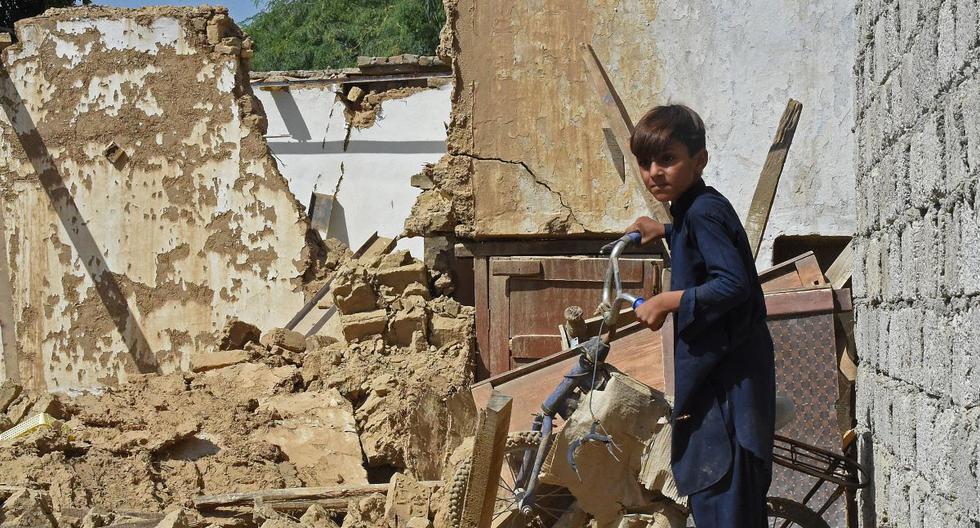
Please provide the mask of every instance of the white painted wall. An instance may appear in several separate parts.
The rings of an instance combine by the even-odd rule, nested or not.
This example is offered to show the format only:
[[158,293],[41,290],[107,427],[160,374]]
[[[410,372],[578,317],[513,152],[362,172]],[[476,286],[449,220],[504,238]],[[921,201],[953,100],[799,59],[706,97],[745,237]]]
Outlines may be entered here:
[[780,234],[852,235],[855,221],[855,156],[853,103],[854,97],[853,69],[856,37],[853,1],[800,2],[796,0],[716,2],[689,2],[685,0],[662,0],[649,30],[657,38],[656,51],[662,72],[653,100],[687,103],[698,111],[706,122],[710,160],[704,178],[729,198],[744,221],[758,177],[780,117],[789,98],[799,100],[805,106],[784,170],[758,261],[760,268],[769,265],[773,240]]
[[[401,233],[419,190],[410,185],[411,176],[420,172],[426,163],[436,163],[445,152],[446,126],[449,120],[451,85],[423,91],[402,99],[384,101],[376,123],[369,128],[352,130],[345,152],[344,147],[347,130],[343,105],[336,100],[337,85],[296,85],[282,91],[255,90],[268,116],[267,140],[292,191],[300,202],[309,207],[312,192],[336,195],[328,235],[343,241],[355,249],[376,231],[382,236],[393,237]],[[414,256],[422,258],[423,238],[401,240],[398,247],[410,250]]]

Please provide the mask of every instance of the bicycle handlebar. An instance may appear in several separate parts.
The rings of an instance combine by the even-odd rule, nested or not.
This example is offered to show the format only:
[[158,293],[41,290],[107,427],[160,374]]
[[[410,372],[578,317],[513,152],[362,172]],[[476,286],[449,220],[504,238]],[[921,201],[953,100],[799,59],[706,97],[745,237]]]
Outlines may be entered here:
[[614,328],[619,314],[620,308],[624,301],[629,303],[634,310],[644,302],[643,298],[623,292],[619,270],[618,259],[628,246],[640,244],[643,236],[638,232],[631,232],[624,235],[615,241],[605,246],[599,252],[603,254],[609,254],[609,263],[606,273],[603,287],[602,310],[606,312],[604,316],[604,326],[610,330]]

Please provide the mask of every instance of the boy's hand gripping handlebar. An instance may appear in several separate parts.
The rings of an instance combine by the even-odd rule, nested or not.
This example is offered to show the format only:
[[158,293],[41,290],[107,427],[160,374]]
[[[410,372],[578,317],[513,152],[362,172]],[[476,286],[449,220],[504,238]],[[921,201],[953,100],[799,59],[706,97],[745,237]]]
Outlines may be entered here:
[[623,292],[618,263],[618,258],[628,246],[640,244],[641,234],[637,232],[630,232],[613,242],[602,247],[600,253],[610,255],[603,288],[603,295],[600,310],[603,315],[603,326],[611,331],[615,330],[617,320],[624,303],[628,303],[634,310],[644,302],[643,298]]

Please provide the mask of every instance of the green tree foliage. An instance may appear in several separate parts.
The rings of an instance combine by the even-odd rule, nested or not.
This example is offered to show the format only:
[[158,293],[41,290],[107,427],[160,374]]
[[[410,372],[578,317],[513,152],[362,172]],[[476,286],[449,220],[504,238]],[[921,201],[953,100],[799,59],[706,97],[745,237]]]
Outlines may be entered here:
[[[35,16],[43,13],[46,9],[54,7],[68,7],[76,4],[76,0],[0,0],[0,27],[8,29],[12,29],[15,22],[20,19]],[[83,0],[83,4],[89,4],[91,0]]]
[[256,51],[252,65],[256,71],[337,68],[356,65],[356,56],[388,56],[406,53],[423,55],[433,54],[438,44],[440,31],[445,19],[441,0],[271,0],[264,10],[245,22],[245,30],[255,39]]

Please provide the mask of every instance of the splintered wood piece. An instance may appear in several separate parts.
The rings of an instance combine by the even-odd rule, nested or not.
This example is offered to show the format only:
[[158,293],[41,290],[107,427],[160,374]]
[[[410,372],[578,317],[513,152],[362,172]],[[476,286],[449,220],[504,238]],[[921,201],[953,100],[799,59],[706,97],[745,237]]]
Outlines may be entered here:
[[747,217],[745,227],[753,257],[757,256],[770,214],[781,175],[800,117],[803,106],[800,102],[790,99],[778,126],[774,140],[771,146],[760,176]]
[[472,453],[470,474],[468,479],[461,520],[461,528],[491,528],[500,475],[505,453],[512,406],[512,398],[494,390],[485,408],[481,410]]
[[[630,152],[629,143],[634,127],[632,120],[593,48],[590,44],[583,44],[583,58],[586,68],[602,107],[608,127],[619,146],[619,149],[628,160],[626,163],[634,177],[633,180],[648,209],[657,221],[666,224],[672,222],[671,216],[666,206],[655,199],[643,183],[639,167],[635,157]],[[670,252],[665,240],[661,239],[664,255],[669,256]]]
[[844,248],[828,269],[826,275],[834,289],[839,289],[843,288],[847,281],[850,280],[853,269],[853,238]]

